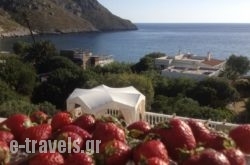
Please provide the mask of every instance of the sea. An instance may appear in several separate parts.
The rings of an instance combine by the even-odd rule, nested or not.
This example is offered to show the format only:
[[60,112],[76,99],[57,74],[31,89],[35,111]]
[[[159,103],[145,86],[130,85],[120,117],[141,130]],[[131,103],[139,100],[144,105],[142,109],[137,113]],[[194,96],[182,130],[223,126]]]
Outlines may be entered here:
[[[194,23],[190,24],[186,23],[185,24],[161,23],[141,23],[137,24],[138,30],[132,31],[103,32],[81,33],[74,33],[55,35],[57,34],[43,35],[35,36],[36,40],[49,40],[54,43],[58,50],[65,49],[82,49],[87,51],[91,51],[95,54],[102,55],[112,55],[114,59],[120,62],[125,62],[132,63],[136,62],[145,55],[154,52],[161,52],[171,56],[175,55],[179,52],[186,53],[192,53],[198,55],[202,55],[206,56],[209,51],[215,58],[224,59],[228,58],[231,54],[248,56],[250,59],[250,24],[198,24]],[[25,37],[11,38],[5,38],[0,40],[0,51],[11,51],[13,43],[20,41],[32,42],[30,35]]]

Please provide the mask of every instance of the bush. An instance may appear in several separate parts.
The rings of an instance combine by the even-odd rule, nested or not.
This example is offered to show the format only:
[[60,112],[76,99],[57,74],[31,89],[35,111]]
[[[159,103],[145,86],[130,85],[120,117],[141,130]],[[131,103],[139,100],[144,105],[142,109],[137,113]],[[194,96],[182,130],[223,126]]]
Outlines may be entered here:
[[187,96],[192,98],[200,103],[200,105],[213,107],[215,108],[220,107],[224,107],[229,103],[235,101],[239,98],[239,95],[235,88],[232,87],[229,83],[229,82],[223,79],[215,78],[208,78],[208,79],[198,82],[198,83],[194,88],[189,91]]
[[202,119],[210,119],[216,121],[222,121],[226,120],[229,121],[233,121],[234,117],[235,114],[231,111],[226,109],[215,109],[207,107],[204,107],[200,106],[198,102],[190,98],[182,97],[173,97],[157,96],[155,99],[154,103],[152,105],[152,109],[154,112],[163,113],[170,115],[174,114],[174,113],[179,116]]
[[76,70],[80,69],[79,66],[78,66],[70,60],[68,58],[60,56],[53,56],[43,61],[39,64],[37,65],[37,69],[38,73],[46,73],[51,72],[57,69],[62,68],[70,70]]
[[28,115],[35,111],[36,110],[36,106],[26,101],[18,100],[10,100],[5,102],[0,105],[0,116],[2,117],[6,117],[6,118],[14,114],[19,113],[25,114]]
[[240,75],[246,74],[249,71],[250,67],[250,62],[248,58],[249,57],[241,56],[231,55],[227,61],[226,64],[226,68],[230,68],[228,69],[239,74]]
[[135,72],[139,73],[145,71],[154,70],[155,68],[155,58],[162,57],[166,55],[166,54],[158,52],[154,52],[146,55],[142,58],[141,58],[139,62],[132,66],[132,70]]
[[36,106],[38,110],[40,110],[51,116],[52,116],[58,112],[58,109],[57,111],[56,106],[50,103],[45,101],[46,102],[40,103]]
[[64,109],[66,106],[65,107],[65,102],[70,93],[76,88],[80,88],[84,86],[87,80],[87,78],[84,73],[80,70],[69,70],[60,68],[51,72],[48,76],[49,76],[47,81],[40,84],[35,88],[32,97],[32,102],[37,103],[35,104],[40,103],[46,101],[47,101],[55,105],[56,105],[56,107],[60,109]]
[[179,95],[186,96],[188,91],[194,87],[195,87],[196,84],[194,80],[185,78],[172,79],[168,79],[164,77],[162,77],[156,82],[155,89],[155,94],[158,95],[163,95],[169,97],[175,97]]
[[6,82],[9,86],[19,93],[25,95],[30,95],[32,92],[35,85],[36,75],[35,70],[28,64],[26,64],[21,61],[17,58],[13,57],[8,57],[4,59],[5,61],[5,63],[0,63],[0,79],[1,79]]
[[236,80],[233,84],[233,85],[239,93],[241,97],[250,97],[250,84],[249,80],[245,79],[239,79],[241,80]]
[[113,87],[120,87],[133,86],[142,93],[144,94],[147,99],[147,109],[150,109],[150,106],[153,100],[154,92],[152,82],[149,78],[143,75],[134,74],[130,74],[124,73],[126,74],[113,74],[105,75],[104,79],[102,82],[107,85]]
[[29,43],[18,41],[19,42],[15,42],[13,45],[13,49],[14,53],[21,56],[25,56],[29,50],[31,46]]
[[0,80],[0,92],[1,90],[0,95],[0,104],[1,104],[7,101],[12,100],[19,100],[20,98],[17,93],[8,86],[5,82]]

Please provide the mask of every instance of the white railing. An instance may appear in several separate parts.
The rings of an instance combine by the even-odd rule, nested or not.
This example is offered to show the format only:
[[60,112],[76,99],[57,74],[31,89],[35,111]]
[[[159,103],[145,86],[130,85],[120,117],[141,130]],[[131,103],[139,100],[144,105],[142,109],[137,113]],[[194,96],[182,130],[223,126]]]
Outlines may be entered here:
[[151,125],[156,125],[158,123],[163,122],[168,120],[173,116],[170,116],[162,114],[149,112],[145,112],[144,117],[145,121],[146,121]]
[[[151,126],[155,125],[158,123],[170,120],[172,117],[173,119],[173,115],[169,115],[157,113],[150,112],[146,112],[142,114],[139,115],[141,116],[143,120],[147,121]],[[204,122],[207,122],[208,126],[217,130],[224,130],[222,131],[229,130],[237,126],[237,124],[235,124],[224,122],[219,122],[207,120],[195,119],[196,120]],[[111,115],[117,117],[121,117],[122,114],[120,110],[114,109],[106,109],[94,115],[97,117],[99,117],[106,114]],[[75,109],[74,108],[74,113],[77,114],[76,117],[80,115],[81,115],[82,110],[79,108]],[[176,116],[177,117],[183,120],[187,120],[191,118]]]
[[[160,114],[158,113],[146,112],[145,115],[145,122],[146,120],[149,124],[154,125],[158,123],[163,121],[167,121],[172,118],[174,117],[171,115]],[[204,122],[207,122],[209,127],[213,128],[217,130],[228,130],[237,126],[237,124],[228,123],[224,122],[219,122],[207,120],[195,119],[196,120]],[[187,120],[191,118],[183,117],[175,116],[183,120]]]
[[[145,112],[144,115],[143,119],[148,122],[151,126],[158,124],[158,123],[170,120],[172,117],[173,119],[173,115],[168,115],[157,113],[149,112]],[[235,124],[224,122],[219,122],[208,120],[194,119],[203,122],[207,122],[208,126],[217,130],[221,130],[226,131],[224,130],[229,130],[237,126],[237,124]],[[107,114],[112,115],[118,117],[116,116],[120,115],[119,110],[107,110],[105,114]],[[185,121],[186,120],[191,119],[186,117],[185,117],[175,116]]]

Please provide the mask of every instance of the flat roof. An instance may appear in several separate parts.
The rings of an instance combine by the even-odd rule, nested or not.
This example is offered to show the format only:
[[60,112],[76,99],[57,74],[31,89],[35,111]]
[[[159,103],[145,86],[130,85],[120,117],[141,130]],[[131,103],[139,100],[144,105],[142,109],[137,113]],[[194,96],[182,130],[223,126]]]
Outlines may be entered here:
[[161,57],[155,59],[165,60],[174,59],[174,57],[170,56],[164,56],[162,57]]
[[193,74],[200,75],[205,74],[203,75],[208,75],[219,70],[220,69],[214,69],[202,67],[197,69],[198,68],[194,68],[178,67],[170,67],[168,68],[163,70],[163,71],[168,72],[175,72],[182,73]]
[[215,66],[225,62],[224,60],[212,59],[208,60],[206,60],[201,63],[212,66]]

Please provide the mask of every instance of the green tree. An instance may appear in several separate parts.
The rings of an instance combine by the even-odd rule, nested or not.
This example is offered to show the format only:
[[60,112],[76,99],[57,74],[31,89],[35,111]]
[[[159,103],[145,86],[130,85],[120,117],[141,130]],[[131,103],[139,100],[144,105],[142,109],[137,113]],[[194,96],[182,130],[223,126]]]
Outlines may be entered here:
[[18,41],[20,42],[15,42],[13,45],[13,49],[14,53],[21,56],[21,57],[25,56],[28,52],[31,46],[29,43]]
[[59,68],[49,73],[47,81],[42,83],[36,87],[33,93],[32,100],[35,103],[40,103],[46,101],[47,101],[53,104],[58,108],[65,108],[65,102],[70,93],[76,88],[80,88],[83,87],[87,80],[87,78],[84,73],[80,69],[78,70],[70,70],[62,68]]
[[133,72],[131,70],[131,64],[117,62],[113,62],[104,66],[97,66],[93,68],[90,69],[97,73],[102,74],[108,74],[106,73],[114,74],[129,73]]
[[241,56],[231,55],[227,61],[226,64],[226,70],[224,70],[228,72],[235,73],[232,75],[237,74],[242,75],[247,73],[249,71],[250,67],[250,62],[248,58],[244,56]]
[[202,105],[214,107],[223,107],[229,103],[237,100],[239,96],[237,91],[229,84],[229,82],[223,79],[215,78],[208,78],[208,79],[198,82],[198,84],[192,89],[188,92],[188,96],[196,100]]
[[171,115],[171,114],[175,113],[172,105],[174,105],[169,103],[172,102],[173,102],[173,98],[169,98],[165,96],[161,95],[156,95],[158,96],[155,96],[154,100],[151,106],[152,110],[151,108],[151,111],[159,113],[163,113]]
[[147,77],[143,75],[133,74],[123,73],[125,74],[109,74],[104,76],[104,80],[102,82],[106,85],[113,87],[118,87],[133,86],[146,96],[147,102],[147,108],[150,109],[151,104],[153,100],[154,92],[152,84],[152,81]]
[[36,78],[36,74],[34,70],[29,64],[25,64],[17,58],[13,57],[8,57],[2,60],[6,61],[4,63],[0,63],[0,78],[8,84],[11,88],[15,90],[19,93],[25,95],[29,95],[32,93],[35,83]]
[[166,77],[162,77],[156,82],[155,89],[155,95],[162,95],[170,97],[175,97],[179,95],[186,96],[188,91],[193,88],[196,84],[196,83],[194,80],[185,78],[172,79],[164,78]]
[[233,82],[234,89],[235,88],[239,93],[241,98],[250,97],[250,81],[247,79],[240,79]]
[[82,71],[84,75],[85,80],[86,80],[83,86],[85,88],[92,88],[97,86],[103,83],[103,80],[106,75],[100,74],[100,71],[99,73],[94,71],[91,69],[87,69],[83,71]]
[[76,70],[80,69],[79,66],[78,66],[70,60],[68,58],[60,56],[51,56],[53,57],[49,57],[37,65],[37,69],[38,73],[46,73],[51,72],[57,69],[62,68],[72,70]]
[[64,108],[64,105],[66,100],[62,100],[65,99],[65,96],[62,95],[62,92],[60,88],[52,84],[45,82],[43,82],[34,88],[34,91],[31,100],[33,103],[38,104],[45,102],[48,102],[54,105],[56,105],[57,108]]
[[36,66],[40,64],[45,60],[52,56],[54,56],[58,55],[58,53],[55,47],[51,42],[47,41],[42,41],[32,44],[31,46],[28,50],[28,51],[24,56],[24,61],[29,62],[35,65]]
[[139,73],[144,71],[153,70],[155,69],[155,58],[161,57],[166,55],[163,53],[157,52],[153,52],[155,53],[151,53],[146,55],[142,58],[141,58],[139,62],[132,66],[133,71]]

